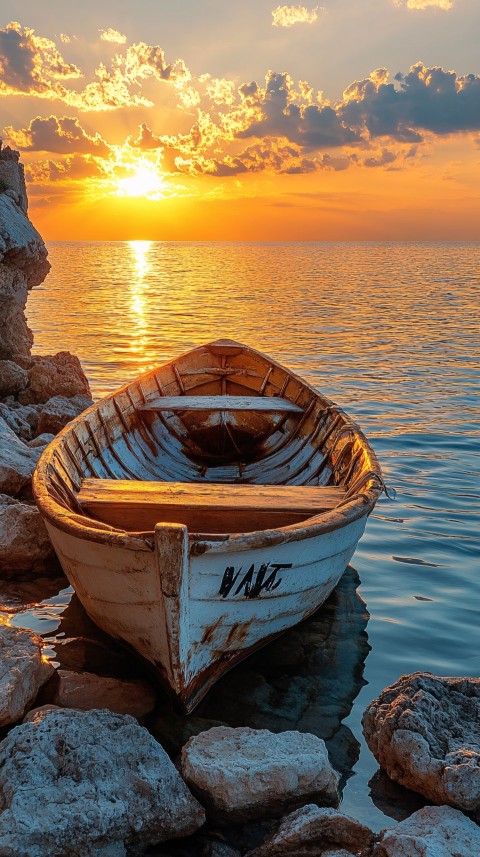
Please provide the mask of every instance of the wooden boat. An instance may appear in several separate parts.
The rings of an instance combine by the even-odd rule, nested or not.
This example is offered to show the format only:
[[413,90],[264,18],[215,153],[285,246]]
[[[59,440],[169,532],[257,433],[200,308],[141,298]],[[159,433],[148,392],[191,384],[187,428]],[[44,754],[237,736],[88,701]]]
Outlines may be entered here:
[[383,485],[379,464],[366,438],[347,414],[286,368],[261,353],[231,340],[220,340],[195,349],[137,379],[98,402],[70,423],[44,451],[34,476],[34,494],[64,571],[89,615],[99,627],[130,646],[153,666],[184,711],[190,712],[216,680],[241,659],[308,616],[320,606],[334,588],[350,560]]

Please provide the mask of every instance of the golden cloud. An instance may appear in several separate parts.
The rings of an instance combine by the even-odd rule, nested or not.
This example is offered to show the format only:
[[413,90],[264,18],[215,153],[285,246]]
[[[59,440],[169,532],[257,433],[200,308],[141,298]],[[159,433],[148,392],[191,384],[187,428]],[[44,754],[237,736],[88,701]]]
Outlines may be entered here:
[[10,22],[6,27],[0,30],[0,95],[21,95],[34,94],[39,97],[48,98],[62,98],[66,90],[58,81],[83,77],[82,73],[76,65],[66,62],[61,55],[53,41],[36,35],[33,29],[22,27],[18,22]]
[[4,129],[4,133],[12,144],[22,151],[40,151],[64,154],[80,153],[85,154],[95,154],[101,156],[108,156],[110,148],[99,134],[91,135],[85,131],[76,117],[59,117],[52,115],[47,118],[37,117],[30,122],[28,128],[18,129],[9,126]]
[[404,6],[408,9],[413,10],[426,10],[432,8],[437,8],[446,11],[453,9],[453,0],[396,0],[396,6]]
[[272,25],[278,27],[290,27],[296,24],[302,23],[309,24],[314,23],[318,18],[318,6],[310,10],[302,5],[297,6],[277,6],[272,12]]
[[121,45],[126,43],[127,37],[123,34],[113,28],[109,28],[105,30],[101,29],[99,31],[101,40],[115,44]]

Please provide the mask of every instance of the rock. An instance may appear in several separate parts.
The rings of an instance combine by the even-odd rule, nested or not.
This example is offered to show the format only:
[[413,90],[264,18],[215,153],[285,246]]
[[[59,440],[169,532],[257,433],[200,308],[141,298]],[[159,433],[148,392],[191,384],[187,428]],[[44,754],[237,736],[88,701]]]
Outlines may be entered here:
[[393,828],[382,832],[382,838],[375,853],[375,857],[473,857],[480,854],[480,827],[459,811],[448,806],[428,806],[419,810]]
[[131,717],[103,711],[50,711],[33,722],[25,723],[12,730],[0,744],[0,788],[2,795],[0,818],[0,854],[22,857],[122,857],[143,854],[149,845],[194,833],[204,822],[204,811],[185,785],[166,753],[150,734]]
[[31,288],[42,283],[51,267],[47,259],[47,251],[43,240],[22,209],[8,196],[0,193],[0,261],[24,273],[27,288]]
[[421,672],[403,676],[368,706],[363,718],[363,729],[367,743],[380,765],[394,781],[422,794],[436,803],[446,803],[464,810],[475,812],[480,810],[480,678],[444,678]]
[[42,658],[40,639],[29,631],[4,624],[0,624],[0,726],[14,723],[20,719],[36,697],[40,688],[54,673],[54,669],[49,662]]
[[31,449],[22,441],[18,438],[4,420],[0,417],[0,493],[14,495],[18,493],[25,484],[29,483],[42,450]]
[[0,567],[3,574],[9,574],[30,571],[37,573],[49,570],[52,564],[57,567],[55,556],[45,525],[36,506],[26,504],[0,493]]
[[4,193],[12,198],[22,209],[26,214],[28,205],[23,164],[19,164],[19,153],[13,150],[8,146],[2,148],[2,143],[0,140],[0,182],[5,189]]
[[29,448],[42,448],[42,451],[54,438],[54,434],[42,433],[27,443]]
[[205,806],[220,817],[239,820],[276,814],[295,803],[318,799],[327,804],[338,804],[338,777],[330,764],[324,742],[315,736],[297,732],[272,733],[267,730],[244,728],[215,727],[189,739],[182,751],[180,769],[183,777]]
[[68,352],[60,352],[54,355],[41,356],[32,358],[32,365],[28,370],[29,386],[19,394],[18,399],[22,404],[45,403],[53,397],[61,396],[69,398],[79,395],[91,397],[88,383],[80,364],[78,358]]
[[0,250],[0,359],[14,360],[17,362],[18,355],[29,355],[33,339],[33,335],[28,327],[24,312],[28,292],[26,278],[24,274],[13,266],[2,264]]
[[370,857],[374,843],[374,834],[369,828],[333,809],[320,807],[310,804],[284,817],[274,835],[261,846],[248,853],[247,857],[301,857],[318,857],[322,855],[343,853],[351,857]]
[[0,360],[0,397],[6,396],[10,394],[18,393],[26,387],[28,382],[28,373],[17,364],[10,360]]
[[74,418],[81,413],[93,403],[92,399],[86,395],[77,395],[70,398],[58,395],[51,398],[46,402],[41,411],[37,429],[37,434],[48,433],[55,435],[69,422]]
[[0,403],[0,416],[14,432],[18,437],[27,442],[31,440],[37,426],[39,418],[39,406],[32,405],[26,406],[22,406],[17,402],[13,405],[8,405],[4,403]]
[[51,711],[59,711],[64,710],[59,706],[51,704],[46,704],[34,708],[27,712],[22,721],[23,723],[32,722],[39,722],[45,715],[47,713]]
[[156,701],[156,695],[151,685],[142,680],[135,680],[127,681],[115,678],[103,677],[89,672],[77,673],[66,670],[58,670],[59,683],[53,700],[54,704],[67,708],[73,708],[85,711],[98,708],[105,708],[120,714],[128,714],[137,718],[144,717],[154,709]]

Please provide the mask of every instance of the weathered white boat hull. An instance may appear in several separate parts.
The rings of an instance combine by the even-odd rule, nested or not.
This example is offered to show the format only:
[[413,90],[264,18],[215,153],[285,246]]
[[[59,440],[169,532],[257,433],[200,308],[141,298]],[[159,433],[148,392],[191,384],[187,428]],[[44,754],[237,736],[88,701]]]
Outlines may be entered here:
[[[205,553],[189,556],[187,528],[166,526],[165,550],[158,546],[163,527],[157,527],[157,538],[150,550],[132,550],[114,545],[86,542],[48,524],[49,533],[66,575],[93,621],[106,632],[128,644],[154,666],[185,710],[191,711],[213,683],[234,664],[311,614],[326,600],[349,563],[366,523],[366,517],[351,522],[342,528],[306,539],[253,550]],[[172,529],[178,533],[180,542],[185,541],[185,555],[171,556]]]
[[[65,428],[42,455],[32,482],[35,496],[63,568],[89,615],[103,630],[129,645],[152,664],[183,709],[191,710],[215,680],[246,655],[311,614],[328,597],[349,562],[383,485],[380,468],[368,441],[348,415],[297,376],[267,356],[239,343],[223,340],[197,348],[135,380],[101,400]],[[110,483],[103,490],[117,494],[116,517],[111,522],[82,505],[82,494],[88,481]],[[157,504],[155,484],[182,483],[190,509],[183,519]],[[293,496],[299,488],[302,495],[334,495],[333,505],[305,509],[291,520]],[[126,515],[126,479],[134,493],[149,491],[154,498],[154,511],[147,520],[143,500],[132,518]],[[203,500],[193,515],[193,486],[209,486],[217,497],[216,507]],[[247,496],[257,498],[252,512],[245,512]],[[279,488],[265,493],[266,485]]]

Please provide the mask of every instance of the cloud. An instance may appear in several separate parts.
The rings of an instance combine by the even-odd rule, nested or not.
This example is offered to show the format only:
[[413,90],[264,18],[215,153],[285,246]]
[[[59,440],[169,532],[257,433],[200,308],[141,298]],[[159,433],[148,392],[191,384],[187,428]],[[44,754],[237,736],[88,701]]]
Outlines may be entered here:
[[100,29],[99,31],[101,40],[112,43],[120,45],[126,43],[127,37],[118,31],[112,28],[105,29],[107,30]]
[[365,80],[352,84],[344,94],[343,103],[339,106],[338,111],[344,122],[354,129],[364,129],[370,138],[388,136],[397,141],[416,143],[422,141],[425,132],[441,135],[459,132],[476,131],[480,129],[480,75],[457,76],[455,72],[436,67],[427,67],[420,62],[410,68],[408,74],[396,74],[394,83],[389,83],[386,69],[378,70]]
[[10,22],[6,27],[0,30],[0,95],[17,94],[34,94],[41,97],[61,97],[65,90],[57,81],[78,78],[83,75],[78,67],[65,61],[59,52],[54,42],[46,38],[35,35],[34,30],[22,26],[16,22]]
[[105,174],[100,165],[97,161],[89,156],[76,154],[71,157],[59,161],[51,160],[42,161],[27,166],[26,171],[27,179],[37,184],[44,185],[48,185],[53,182],[70,181],[77,181],[84,180],[88,178],[104,178]]
[[116,53],[109,69],[103,62],[96,68],[93,80],[80,91],[65,86],[61,81],[83,77],[81,70],[74,64],[66,63],[52,40],[36,35],[33,29],[23,27],[16,22],[12,22],[0,31],[0,95],[31,95],[52,100],[59,100],[71,107],[84,111],[105,111],[127,107],[152,106],[152,102],[141,94],[141,82],[149,76],[162,81],[170,81],[182,88],[192,77],[184,62],[180,59],[172,63],[167,62],[162,47],[141,42],[129,46],[124,54]]
[[241,138],[252,137],[277,136],[287,138],[289,141],[308,149],[323,147],[337,147],[360,142],[360,134],[345,125],[341,115],[328,105],[299,105],[293,100],[296,96],[292,79],[285,73],[268,72],[265,89],[254,93],[261,111],[261,116],[244,129],[238,132],[237,136]]
[[315,22],[318,18],[318,6],[310,10],[303,6],[277,6],[272,12],[272,25],[278,27],[290,27],[296,24],[303,23],[310,24]]
[[411,10],[426,10],[432,8],[436,8],[447,11],[453,8],[453,0],[396,0],[395,5],[405,7]]
[[15,130],[12,126],[5,128],[5,134],[16,147],[23,151],[42,151],[63,154],[81,153],[86,154],[95,154],[99,156],[108,156],[110,148],[98,133],[92,136],[85,131],[76,117],[57,117],[52,115],[47,118],[37,117],[30,122],[28,128]]

